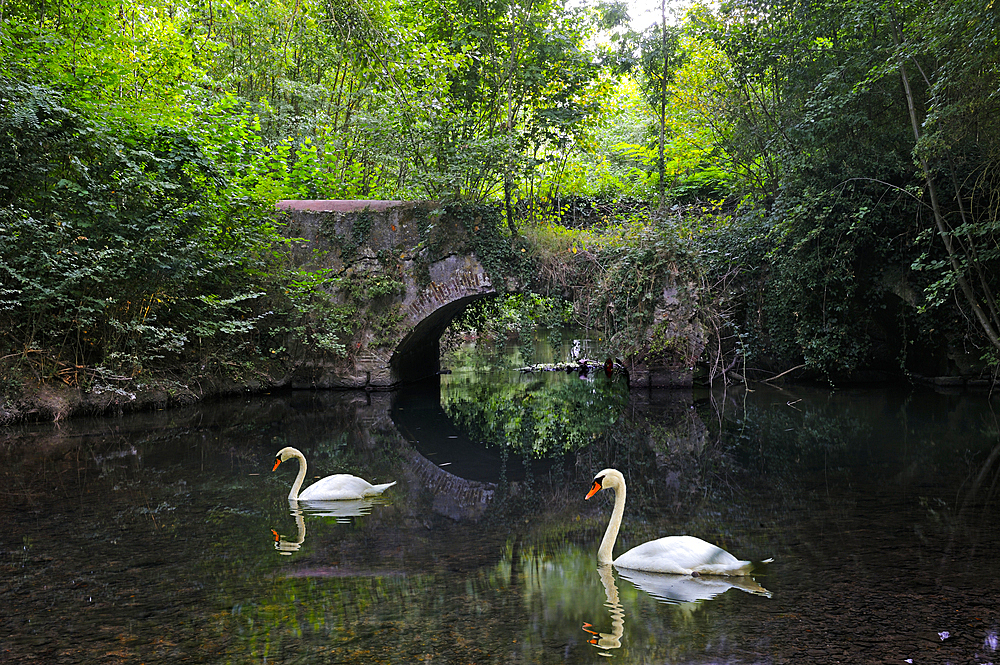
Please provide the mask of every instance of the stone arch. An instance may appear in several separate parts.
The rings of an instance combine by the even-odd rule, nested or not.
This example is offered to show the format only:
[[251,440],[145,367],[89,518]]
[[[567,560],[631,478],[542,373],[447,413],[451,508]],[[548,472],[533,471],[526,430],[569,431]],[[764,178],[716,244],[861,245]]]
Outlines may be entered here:
[[494,296],[496,292],[485,270],[474,253],[462,256],[453,255],[433,264],[430,268],[431,283],[404,300],[403,309],[406,314],[403,327],[404,332],[389,359],[390,383],[395,384],[415,381],[436,374],[439,370],[439,338],[454,317],[475,301]]
[[[277,207],[286,223],[285,232],[291,240],[291,259],[308,270],[321,270],[349,284],[388,279],[394,285],[393,294],[380,293],[367,302],[359,302],[349,288],[326,290],[325,295],[338,305],[350,304],[359,326],[344,343],[348,351],[335,359],[311,349],[292,349],[288,383],[298,388],[355,388],[388,389],[434,375],[439,371],[439,337],[458,312],[477,300],[496,295],[497,291],[475,251],[477,245],[464,224],[446,214],[436,202],[370,201],[280,201]],[[633,386],[691,386],[694,364],[704,347],[706,334],[697,317],[696,296],[688,295],[686,284],[677,282],[664,289],[646,340],[635,340],[635,350],[624,362]],[[508,276],[500,291],[515,291],[522,287]]]
[[440,338],[444,331],[454,318],[469,305],[489,295],[471,295],[453,301],[442,306],[423,319],[400,341],[389,361],[391,378],[394,384],[412,382],[439,373]]
[[[465,228],[458,221],[439,215],[426,222],[438,210],[431,202],[333,201],[282,201],[277,205],[287,221],[286,234],[295,239],[293,255],[302,266],[330,271],[344,280],[380,277],[387,264],[391,264],[394,279],[401,280],[401,292],[387,301],[363,304],[356,315],[364,324],[351,344],[348,358],[301,361],[296,368],[292,386],[385,389],[431,376],[439,371],[439,337],[453,318],[471,302],[496,294],[489,276],[475,253]],[[333,291],[330,298],[344,298]]]

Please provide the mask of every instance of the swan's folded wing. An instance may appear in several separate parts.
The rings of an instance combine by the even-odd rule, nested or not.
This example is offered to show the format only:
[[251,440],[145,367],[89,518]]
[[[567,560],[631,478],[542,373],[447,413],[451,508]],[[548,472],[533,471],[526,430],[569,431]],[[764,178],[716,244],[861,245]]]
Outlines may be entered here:
[[741,575],[749,573],[748,565],[753,566],[747,561],[740,561],[723,549],[697,538],[689,536],[669,536],[641,544],[625,553],[615,560],[615,565],[619,567],[652,572],[688,575],[694,572],[716,575]]
[[347,474],[337,474],[322,478],[311,485],[299,494],[299,500],[341,500],[358,499],[364,496],[367,491],[371,489],[371,484],[361,478]]

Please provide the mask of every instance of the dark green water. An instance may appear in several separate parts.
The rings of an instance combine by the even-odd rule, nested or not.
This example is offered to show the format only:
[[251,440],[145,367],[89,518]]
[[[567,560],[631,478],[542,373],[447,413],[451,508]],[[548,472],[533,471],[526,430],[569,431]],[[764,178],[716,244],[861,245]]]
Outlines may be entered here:
[[[996,661],[1000,610],[997,423],[989,396],[877,388],[839,391],[758,387],[753,391],[624,393],[604,376],[534,375],[492,389],[460,373],[397,393],[295,393],[234,399],[171,411],[0,430],[0,662],[8,663],[778,663],[984,663]],[[622,469],[629,481],[629,502],[616,553],[650,538],[686,533],[715,542],[742,558],[775,557],[775,562],[741,586],[697,584],[691,579],[633,579],[598,568],[595,553],[610,512],[609,491],[583,502],[594,473],[610,465]],[[276,450],[294,444],[310,461],[310,476],[345,472],[396,485],[362,514],[292,514],[286,497],[295,469],[271,470]]]

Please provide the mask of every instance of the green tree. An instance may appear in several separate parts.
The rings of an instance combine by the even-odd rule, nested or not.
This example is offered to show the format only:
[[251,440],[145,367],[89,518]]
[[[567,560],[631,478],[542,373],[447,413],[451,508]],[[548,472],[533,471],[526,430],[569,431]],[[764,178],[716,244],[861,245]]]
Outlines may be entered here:
[[62,89],[76,102],[118,116],[122,115],[146,122],[168,123],[177,111],[176,105],[184,98],[186,86],[202,77],[211,59],[211,49],[203,49],[200,38],[190,35],[175,7],[167,2],[123,3],[116,0],[87,0],[75,3],[47,2],[43,0],[17,0],[3,3],[0,13],[0,77]]
[[77,381],[116,374],[133,377],[166,359],[171,362],[234,356],[259,357],[273,344],[269,331],[284,324],[280,298],[264,299],[281,292],[281,280],[287,278],[278,262],[281,242],[268,208],[230,187],[211,159],[188,133],[168,128],[150,129],[118,120],[111,126],[94,121],[67,106],[59,93],[43,87],[0,81],[0,153],[8,157],[0,163],[0,309],[0,356],[24,359],[45,378],[64,372],[63,379]]
[[659,135],[657,147],[658,199],[660,209],[664,207],[666,199],[666,166],[664,157],[667,138],[667,109],[669,101],[669,87],[681,60],[679,48],[680,29],[675,26],[667,26],[665,19],[665,0],[661,0],[661,22],[650,27],[641,37],[639,62],[644,84],[643,88],[650,106],[656,110]]
[[[586,46],[587,25],[580,11],[566,9],[558,2],[484,2],[480,0],[456,0],[446,3],[420,4],[412,20],[429,39],[448,46],[447,51],[462,56],[449,76],[448,94],[428,116],[429,151],[426,161],[429,194],[481,201],[503,189],[508,209],[508,224],[514,224],[509,208],[515,174],[552,152],[567,148],[575,139],[583,121],[598,108],[585,94],[595,81],[599,70]],[[535,161],[526,163],[529,153]]]
[[925,252],[914,265],[940,277],[927,288],[932,306],[942,304],[954,290],[959,292],[992,348],[993,363],[1000,359],[1000,305],[996,298],[1000,254],[997,249],[997,222],[1000,217],[1000,179],[996,176],[1000,150],[1000,103],[995,92],[1000,86],[1000,19],[991,4],[984,10],[979,3],[963,2],[886,8],[886,20],[896,48],[884,67],[873,70],[876,76],[895,67],[902,82],[914,145],[913,152],[935,232],[947,261],[933,260],[933,252]]
[[[724,55],[712,41],[697,37],[688,29],[669,29],[668,48],[665,59],[662,51],[663,34],[657,25],[645,36],[653,40],[642,53],[643,97],[653,114],[650,118],[658,136],[642,143],[624,142],[615,145],[615,150],[635,160],[650,172],[662,207],[669,193],[674,200],[693,196],[707,198],[724,196],[730,176],[725,170],[728,159],[720,146],[728,132],[725,117],[717,113],[716,103],[720,92],[720,82],[729,68]],[[665,78],[663,74],[664,62],[667,67]]]
[[[942,311],[947,335],[995,348],[996,322],[992,306],[994,256],[990,255],[990,192],[996,189],[990,178],[973,175],[992,173],[993,135],[979,130],[992,125],[997,103],[981,91],[996,83],[996,26],[994,16],[972,3],[804,3],[798,0],[724,3],[716,14],[702,10],[691,15],[693,24],[723,49],[730,64],[725,85],[714,104],[727,121],[719,138],[748,197],[740,215],[751,238],[764,235],[772,248],[750,268],[756,276],[765,328],[783,355],[824,371],[849,371],[865,362],[874,343],[888,329],[877,321],[880,309],[899,301],[893,292],[906,298],[901,316],[926,330],[935,327],[928,306],[950,307],[948,296],[956,290],[978,329],[960,325],[962,318]],[[927,289],[922,300],[905,294],[914,286]],[[971,200],[979,201],[978,215],[971,215]],[[942,241],[932,247],[926,243],[933,236]]]

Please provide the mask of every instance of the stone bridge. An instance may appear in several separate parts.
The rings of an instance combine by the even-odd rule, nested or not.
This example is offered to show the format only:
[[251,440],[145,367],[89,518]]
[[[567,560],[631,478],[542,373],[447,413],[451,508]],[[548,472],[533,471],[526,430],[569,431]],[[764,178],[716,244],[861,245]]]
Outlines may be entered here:
[[[277,208],[287,224],[284,232],[292,241],[292,260],[314,274],[328,277],[322,287],[332,308],[325,319],[318,315],[310,322],[317,336],[337,332],[342,353],[317,353],[315,348],[290,348],[293,370],[289,383],[296,388],[350,388],[389,389],[439,373],[439,338],[454,317],[473,302],[497,294],[493,279],[504,279],[501,290],[511,292],[527,287],[506,275],[490,275],[477,253],[488,237],[500,238],[493,221],[475,217],[458,222],[432,202],[299,200],[279,202]],[[676,280],[664,289],[647,340],[635,340],[632,356],[621,359],[633,387],[691,386],[694,363],[705,347],[705,333],[698,319],[694,297],[682,297],[694,289]],[[508,241],[494,242],[512,253]],[[650,353],[651,348],[669,349],[667,353]]]
[[313,353],[302,355],[292,380],[293,387],[357,388],[385,389],[435,375],[439,370],[439,338],[452,319],[473,301],[496,294],[491,279],[475,252],[465,226],[441,213],[433,203],[393,201],[338,201],[304,200],[277,203],[288,224],[284,233],[293,240],[293,261],[313,271],[326,271],[333,280],[325,289],[345,313],[354,329],[344,358],[315,358]]

